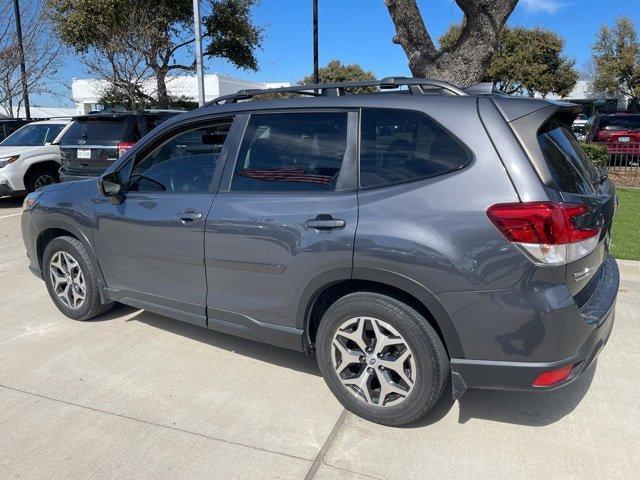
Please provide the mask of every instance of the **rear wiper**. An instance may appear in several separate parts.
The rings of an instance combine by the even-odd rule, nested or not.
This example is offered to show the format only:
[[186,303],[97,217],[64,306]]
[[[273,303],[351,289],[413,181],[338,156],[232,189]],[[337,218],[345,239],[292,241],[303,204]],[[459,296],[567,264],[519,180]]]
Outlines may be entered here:
[[608,169],[605,167],[596,167],[598,168],[599,176],[599,183],[603,183],[608,177]]

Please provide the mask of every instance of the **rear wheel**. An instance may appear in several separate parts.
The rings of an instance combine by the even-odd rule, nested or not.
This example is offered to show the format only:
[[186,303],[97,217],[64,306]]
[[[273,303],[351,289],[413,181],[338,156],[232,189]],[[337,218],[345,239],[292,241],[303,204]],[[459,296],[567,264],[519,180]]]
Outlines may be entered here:
[[25,178],[25,188],[29,193],[47,185],[59,182],[59,177],[57,169],[52,166],[39,166],[41,167],[36,167],[29,171]]
[[436,332],[426,319],[411,307],[391,297],[375,293],[363,293],[349,294],[336,302],[326,312],[319,326],[316,345],[319,367],[329,387],[345,408],[362,417],[381,424],[397,426],[413,422],[424,416],[435,404],[442,394],[449,372],[449,364],[446,351]]
[[96,268],[82,243],[73,237],[63,236],[54,239],[46,246],[43,257],[43,276],[50,296],[60,311],[68,317],[78,320],[87,320],[106,312],[112,307],[113,303],[103,304],[100,299]]

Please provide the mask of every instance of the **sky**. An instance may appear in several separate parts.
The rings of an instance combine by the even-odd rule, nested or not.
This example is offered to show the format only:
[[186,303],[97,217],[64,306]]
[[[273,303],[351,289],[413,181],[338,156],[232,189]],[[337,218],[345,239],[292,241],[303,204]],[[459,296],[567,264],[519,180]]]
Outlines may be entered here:
[[[334,58],[346,63],[357,63],[380,78],[387,76],[410,75],[406,57],[400,46],[392,43],[394,27],[383,0],[319,0],[319,59],[321,67]],[[264,0],[254,10],[254,21],[265,28],[265,38],[262,48],[257,54],[260,70],[256,72],[239,70],[219,58],[205,60],[206,73],[219,73],[259,81],[281,81],[296,82],[312,72],[312,0]],[[640,29],[640,0],[520,0],[508,22],[512,26],[534,27],[539,26],[559,33],[566,41],[565,53],[576,60],[576,65],[580,70],[586,68],[591,56],[590,47],[600,26],[604,23],[611,25],[620,16],[629,16]],[[461,21],[462,14],[454,0],[418,0],[419,7],[428,30],[435,41],[452,23]],[[79,60],[71,55],[65,61],[60,74],[64,85],[70,85],[73,77],[83,77],[83,67]],[[49,97],[35,99],[39,106],[73,105],[71,99],[61,100]],[[181,55],[183,60],[193,53],[186,50]]]

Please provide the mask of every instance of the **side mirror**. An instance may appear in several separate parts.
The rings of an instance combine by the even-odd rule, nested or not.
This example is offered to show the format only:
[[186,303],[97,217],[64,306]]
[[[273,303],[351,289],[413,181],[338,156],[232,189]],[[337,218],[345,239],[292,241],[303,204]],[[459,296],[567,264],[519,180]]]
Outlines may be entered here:
[[121,178],[119,172],[115,171],[106,174],[100,177],[97,182],[100,193],[105,196],[110,198],[112,200],[117,200],[117,203],[121,203],[123,195],[122,196],[123,187]]

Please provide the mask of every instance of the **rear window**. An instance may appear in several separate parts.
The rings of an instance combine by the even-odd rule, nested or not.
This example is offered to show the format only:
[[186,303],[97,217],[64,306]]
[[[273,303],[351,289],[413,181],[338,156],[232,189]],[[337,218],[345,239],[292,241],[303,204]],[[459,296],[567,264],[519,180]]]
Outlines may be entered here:
[[599,175],[597,170],[586,157],[572,132],[560,122],[551,121],[538,132],[538,141],[549,171],[557,189],[568,193],[583,194],[593,194]]
[[600,128],[606,130],[610,131],[623,130],[640,130],[640,115],[617,115],[611,116],[603,117],[601,121]]
[[172,117],[178,114],[177,112],[175,113],[171,112],[162,113],[158,114],[144,116],[141,120],[144,124],[144,132],[145,134],[149,132],[162,123]]
[[79,119],[74,122],[64,136],[61,143],[65,145],[112,145],[122,141],[134,140],[135,131],[136,127],[129,117],[110,119]]
[[364,109],[362,115],[360,170],[360,184],[363,189],[408,182],[441,174],[463,168],[470,160],[470,154],[451,135],[430,118],[421,113],[413,111],[385,109]]

